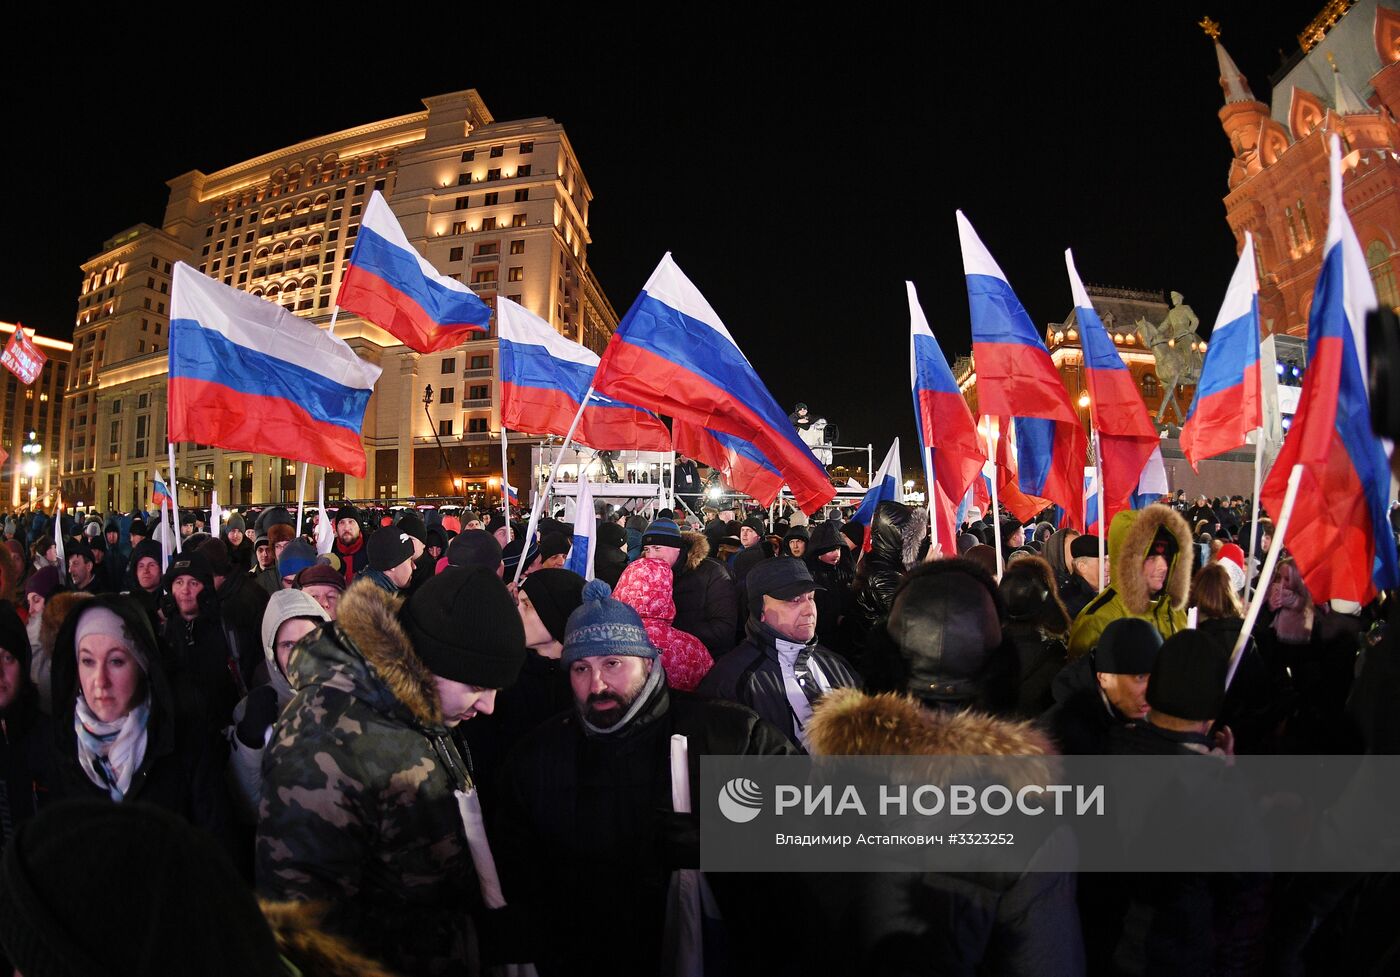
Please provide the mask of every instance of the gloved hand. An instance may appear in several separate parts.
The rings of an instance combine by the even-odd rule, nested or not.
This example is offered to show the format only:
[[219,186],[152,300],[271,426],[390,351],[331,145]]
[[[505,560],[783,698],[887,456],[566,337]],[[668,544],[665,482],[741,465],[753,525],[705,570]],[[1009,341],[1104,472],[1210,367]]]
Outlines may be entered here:
[[251,690],[246,697],[244,716],[236,726],[236,736],[241,743],[252,749],[260,749],[264,746],[267,729],[276,722],[279,712],[276,692],[271,685],[262,685]]
[[662,864],[671,869],[699,869],[699,824],[698,815],[691,813],[680,813],[669,810],[657,810],[656,815],[656,837],[659,856]]

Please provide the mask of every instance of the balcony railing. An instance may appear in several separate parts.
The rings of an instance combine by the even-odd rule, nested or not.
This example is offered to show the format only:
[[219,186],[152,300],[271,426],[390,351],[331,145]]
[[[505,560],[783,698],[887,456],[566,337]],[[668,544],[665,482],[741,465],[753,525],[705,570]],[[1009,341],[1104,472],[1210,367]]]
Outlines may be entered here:
[[472,378],[489,377],[494,375],[494,368],[470,369],[464,370],[462,374],[464,378]]
[[464,400],[461,405],[462,409],[485,408],[489,408],[492,403],[491,398],[484,398],[482,399],[472,399]]

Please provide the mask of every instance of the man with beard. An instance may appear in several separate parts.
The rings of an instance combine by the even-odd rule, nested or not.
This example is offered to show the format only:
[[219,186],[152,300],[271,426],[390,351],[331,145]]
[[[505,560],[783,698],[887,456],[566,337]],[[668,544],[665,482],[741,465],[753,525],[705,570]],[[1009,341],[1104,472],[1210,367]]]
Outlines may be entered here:
[[[673,733],[688,737],[692,796],[696,796],[701,755],[780,755],[795,752],[783,736],[748,708],[669,689],[658,657],[635,610],[611,598],[607,584],[594,580],[583,589],[583,603],[568,618],[562,657],[574,708],[538,727],[522,739],[502,770],[500,797],[493,815],[492,838],[507,902],[517,925],[534,932],[518,932],[514,947],[502,947],[504,958],[533,961],[541,974],[640,974],[660,971],[667,886],[672,870],[699,866],[695,816],[672,813],[668,756]],[[755,931],[766,917],[759,905],[762,881],[710,877],[737,961],[760,971],[768,964]],[[597,939],[619,911],[627,913],[627,940]],[[560,893],[587,893],[566,912],[557,911]]]
[[368,557],[360,521],[360,512],[351,504],[347,503],[336,512],[334,524],[336,535],[333,551],[342,559],[347,585],[368,565]]

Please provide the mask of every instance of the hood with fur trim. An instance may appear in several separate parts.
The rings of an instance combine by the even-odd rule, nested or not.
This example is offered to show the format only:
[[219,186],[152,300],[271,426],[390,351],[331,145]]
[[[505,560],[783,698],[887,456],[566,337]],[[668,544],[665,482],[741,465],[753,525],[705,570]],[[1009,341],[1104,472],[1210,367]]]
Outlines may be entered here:
[[305,638],[294,651],[289,663],[289,680],[296,691],[317,683],[349,693],[377,710],[431,731],[441,732],[444,726],[433,674],[415,652],[398,615],[405,600],[387,593],[368,580],[355,580],[338,603],[337,619],[322,626],[318,634]]
[[982,756],[1019,756],[1044,758],[1044,762],[1034,764],[1019,772],[1026,782],[1048,783],[1052,774],[1053,758],[1059,754],[1050,737],[1031,721],[1007,721],[970,708],[958,711],[927,709],[909,696],[893,693],[871,695],[854,688],[842,688],[830,690],[817,705],[805,730],[811,755],[914,756],[963,756],[974,767]]
[[693,570],[711,554],[711,542],[702,532],[684,531],[681,534],[684,546],[683,559],[683,571],[689,571]]
[[1189,597],[1192,544],[1190,529],[1183,517],[1170,507],[1154,503],[1141,510],[1126,510],[1116,515],[1110,526],[1107,540],[1110,560],[1110,584],[1120,596],[1129,612],[1136,615],[1146,615],[1153,605],[1142,571],[1142,564],[1159,529],[1167,529],[1176,540],[1177,550],[1170,563],[1164,591],[1169,596],[1173,609],[1184,612]]

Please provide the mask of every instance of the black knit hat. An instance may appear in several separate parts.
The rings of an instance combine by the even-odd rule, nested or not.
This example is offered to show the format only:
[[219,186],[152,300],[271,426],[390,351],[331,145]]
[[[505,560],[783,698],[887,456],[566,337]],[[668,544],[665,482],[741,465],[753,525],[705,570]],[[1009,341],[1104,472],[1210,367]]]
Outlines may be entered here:
[[536,571],[523,581],[522,586],[535,610],[552,637],[561,642],[565,639],[565,629],[569,616],[582,602],[582,592],[585,582],[577,573],[561,568],[550,568]]
[[1153,673],[1162,644],[1160,633],[1148,621],[1137,618],[1119,618],[1109,622],[1101,634],[1094,652],[1094,671],[1104,673],[1139,675]]
[[542,536],[539,543],[539,555],[543,561],[557,555],[567,555],[571,548],[571,537],[561,532],[549,532]]
[[505,516],[500,511],[493,511],[487,520],[485,526],[485,531],[489,533],[493,534],[500,529],[505,528],[507,524]]
[[420,516],[415,512],[409,512],[400,517],[396,526],[402,532],[426,544],[426,527]]
[[1082,557],[1096,559],[1100,557],[1100,550],[1098,536],[1091,534],[1082,534],[1075,537],[1070,544],[1071,559],[1077,559]]
[[175,816],[149,805],[84,799],[55,805],[19,826],[7,846],[0,874],[0,942],[14,967],[30,977],[87,977],[105,974],[172,974],[196,972],[214,977],[285,973],[271,932],[253,896],[228,859],[208,835]]
[[499,689],[513,684],[525,659],[525,637],[522,623],[514,603],[499,576],[485,569],[448,566],[421,586],[405,605],[401,615],[415,652],[436,676],[482,688]]
[[200,581],[208,589],[212,589],[214,585],[213,571],[205,557],[199,552],[188,549],[174,555],[172,561],[162,577],[162,587],[169,592],[174,582],[179,576],[188,575]]
[[463,568],[480,567],[495,572],[502,562],[502,548],[493,534],[481,529],[463,530],[448,543],[446,555],[450,565]]
[[627,535],[625,529],[613,522],[607,521],[599,521],[597,525],[597,531],[599,546],[619,548],[627,544]]
[[1184,630],[1167,639],[1160,648],[1146,691],[1146,699],[1152,709],[1183,720],[1202,722],[1218,718],[1224,699],[1228,657],[1210,636],[1197,630]]
[[26,627],[9,601],[0,599],[0,648],[12,654],[20,664],[21,683],[28,680],[32,653]]
[[753,516],[746,519],[741,523],[741,527],[747,527],[760,536],[767,535],[767,528],[763,520],[757,516]]
[[358,521],[362,521],[363,513],[351,503],[345,503],[340,508],[335,511],[333,518],[333,525],[338,523],[343,519],[352,519]]
[[392,526],[378,529],[370,535],[367,545],[368,566],[373,569],[386,572],[413,558],[414,548],[411,535]]
[[148,528],[144,519],[138,517],[133,519],[128,530],[128,535],[138,535],[144,538],[149,536]]

